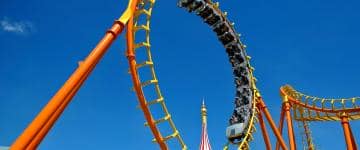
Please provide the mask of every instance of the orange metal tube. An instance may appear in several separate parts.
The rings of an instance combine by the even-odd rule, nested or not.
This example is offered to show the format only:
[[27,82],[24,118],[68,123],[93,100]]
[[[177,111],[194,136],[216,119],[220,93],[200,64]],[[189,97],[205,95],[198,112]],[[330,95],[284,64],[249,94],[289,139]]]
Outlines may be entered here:
[[355,138],[353,135],[350,125],[349,123],[350,134],[352,139],[352,144],[355,150],[356,149],[357,150],[357,146]]
[[342,115],[341,118],[341,123],[343,128],[345,139],[347,146],[347,150],[353,150],[355,149],[353,145],[352,139],[354,139],[351,136],[351,131],[348,119],[346,115]]
[[[99,61],[105,53],[108,48],[115,39],[117,35],[121,33],[124,27],[124,26],[120,21],[116,21],[112,27],[108,31],[103,38],[93,50],[85,60],[80,67],[76,70],[60,89],[47,104],[33,121],[16,140],[11,146],[11,150],[25,149],[30,142],[34,139],[36,135],[48,122],[56,111],[60,107],[62,103],[68,103],[72,98],[66,99],[67,96],[69,96],[76,86],[80,84],[81,80],[87,73],[92,71],[95,66]],[[56,118],[52,121],[56,121],[57,117]],[[51,121],[49,124],[53,124]]]
[[130,68],[130,71],[132,78],[135,90],[142,110],[144,114],[146,120],[157,142],[162,150],[167,150],[168,148],[163,139],[159,131],[154,123],[154,120],[146,104],[146,101],[142,89],[139,77],[137,73],[135,56],[134,49],[134,45],[133,24],[133,20],[131,17],[127,25],[127,35],[126,33],[127,41],[127,56]]
[[288,149],[283,138],[277,128],[267,108],[262,99],[259,99],[258,106],[257,106],[259,110],[263,112],[264,113],[266,118],[267,118],[269,124],[273,131],[275,135],[275,136],[280,143],[281,148],[284,150],[288,150]]
[[37,134],[34,138],[26,148],[26,150],[33,150],[37,148],[40,143],[46,135],[50,130],[51,128],[55,123],[55,122],[57,119],[62,113],[69,103],[71,98],[73,97],[80,88],[82,84],[86,79],[86,78],[90,73],[91,72],[87,72],[87,74],[83,77],[78,85],[71,91],[70,95],[65,98],[65,101],[67,102],[63,102],[61,105],[51,117],[50,119],[45,125]]
[[10,147],[11,150],[21,150],[26,148],[29,144],[36,147],[46,134],[65,108],[82,84],[87,77],[94,68],[95,66],[105,53],[108,48],[119,34],[121,33],[125,25],[129,19],[133,14],[137,4],[139,0],[129,0],[129,4],[127,8],[120,18],[114,23],[110,30],[108,30],[106,34],[85,60],[82,64],[71,76],[53,97],[38,115],[33,121],[16,140]]
[[268,132],[267,131],[266,126],[264,122],[263,117],[260,111],[258,114],[258,116],[259,122],[263,136],[263,137],[266,147],[267,150],[271,150],[271,144]]
[[291,107],[289,103],[290,102],[285,102],[285,114],[287,119],[288,133],[289,142],[290,146],[290,150],[296,150],[296,145],[294,132],[293,127],[291,115],[290,111],[290,107]]
[[[284,113],[285,115],[284,110],[284,104],[283,106],[282,104],[280,117],[278,129],[281,135],[282,135],[284,120],[285,117]],[[277,140],[276,145],[276,150],[279,150],[280,148],[279,142]]]

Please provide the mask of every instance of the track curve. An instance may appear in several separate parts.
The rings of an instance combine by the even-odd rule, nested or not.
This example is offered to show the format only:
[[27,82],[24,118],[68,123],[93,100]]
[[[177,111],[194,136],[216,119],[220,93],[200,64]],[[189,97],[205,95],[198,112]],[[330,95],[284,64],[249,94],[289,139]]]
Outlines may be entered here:
[[[129,22],[128,26],[127,41],[128,48],[127,55],[130,67],[130,73],[132,77],[134,85],[134,89],[137,95],[142,110],[147,121],[144,125],[149,126],[155,138],[153,141],[158,143],[161,149],[168,149],[166,141],[172,138],[176,138],[183,150],[187,148],[174,124],[165,104],[164,99],[161,94],[158,80],[155,73],[154,64],[152,60],[150,38],[150,23],[153,6],[155,2],[154,0],[143,0],[138,3],[137,10],[134,14],[134,22]],[[238,149],[249,149],[249,144],[248,142],[252,140],[252,133],[256,130],[254,125],[257,120],[256,115],[257,111],[256,106],[256,98],[260,95],[255,85],[256,80],[253,74],[253,67],[250,66],[250,57],[246,55],[245,46],[240,40],[240,36],[236,32],[231,22],[227,19],[225,14],[220,10],[217,3],[213,3],[210,1],[200,0],[184,1],[182,0],[178,2],[180,7],[186,7],[190,11],[197,11],[198,15],[205,19],[205,22],[210,25],[225,48],[232,66],[236,91],[235,98],[235,108],[232,116],[229,120],[229,124],[240,123],[244,123],[243,135],[238,144]],[[163,122],[169,122],[174,133],[164,138],[156,125]],[[156,104],[160,105],[163,109],[165,116],[157,120],[155,120],[151,111],[150,105],[156,105]],[[155,87],[156,99],[151,101],[147,101],[143,88],[152,85]],[[146,81],[141,80],[139,68],[150,68],[151,79]],[[145,61],[141,61],[141,63],[137,64],[136,51],[145,50],[147,57]],[[145,34],[135,35],[140,31],[145,31]],[[230,143],[228,142],[224,148],[224,149],[228,149]],[[138,43],[138,39],[146,39]],[[202,7],[202,11],[196,10]]]
[[[166,150],[169,149],[166,142],[171,139],[175,138],[179,142],[181,149],[186,150],[187,148],[174,123],[164,101],[164,97],[162,96],[154,68],[154,64],[152,60],[151,52],[150,35],[150,24],[151,16],[155,0],[142,0],[137,4],[137,9],[134,14],[131,22],[127,23],[127,43],[128,47],[127,52],[127,57],[129,62],[130,72],[133,82],[134,86],[133,90],[135,91],[139,101],[142,112],[143,110],[146,121],[145,126],[149,126],[155,138],[151,141],[157,142],[162,150]],[[169,124],[172,131],[172,134],[165,136],[163,136],[158,127],[158,124],[166,122]],[[153,105],[160,105],[165,116],[161,118],[154,118],[154,114],[149,107]],[[153,86],[154,88],[152,92],[155,92],[156,98],[154,100],[148,101],[145,94],[143,88],[147,86]],[[151,79],[146,81],[142,81],[140,75],[139,69],[143,69],[144,68],[148,68]],[[137,63],[136,55],[137,51],[142,51],[146,53],[146,57],[145,60],[141,60],[141,63]],[[145,34],[138,34],[141,36],[135,36],[139,32],[145,32]],[[135,43],[141,39],[141,42]]]
[[[238,140],[242,148],[248,147],[247,141],[250,137],[250,130],[252,130],[253,123],[255,111],[255,95],[256,91],[255,80],[252,73],[253,69],[250,65],[249,58],[245,51],[246,46],[241,42],[240,38],[240,34],[237,33],[234,28],[234,24],[230,22],[227,18],[227,13],[222,12],[219,7],[219,3],[214,3],[209,0],[181,0],[178,2],[178,6],[186,9],[187,11],[192,12],[199,16],[203,19],[205,23],[209,25],[211,29],[215,32],[219,40],[223,45],[228,55],[232,68],[234,77],[235,87],[235,107],[232,115],[229,120],[229,125],[238,124],[242,124],[244,127],[242,131],[242,136],[238,139],[231,139],[234,140]],[[243,147],[246,143],[247,146]]]
[[280,88],[280,95],[291,103],[294,110],[294,119],[300,121],[340,121],[342,116],[345,115],[347,116],[349,120],[355,120],[360,119],[360,106],[359,108],[360,101],[360,97],[346,98],[335,99],[327,98],[321,98],[307,95],[297,91],[289,85],[285,85]]

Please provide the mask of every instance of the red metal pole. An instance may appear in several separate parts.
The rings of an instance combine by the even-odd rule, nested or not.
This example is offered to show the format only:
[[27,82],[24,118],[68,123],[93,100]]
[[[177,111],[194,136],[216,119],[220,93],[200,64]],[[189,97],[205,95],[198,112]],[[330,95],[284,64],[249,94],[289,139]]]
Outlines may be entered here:
[[[62,113],[69,103],[70,102],[69,99],[71,99],[76,93],[80,88],[82,84],[86,79],[86,78],[90,73],[91,72],[87,72],[87,73],[81,80],[81,81],[74,89],[70,94],[65,100],[67,102],[62,103],[61,105],[51,117],[50,119],[45,125],[38,133],[26,148],[26,150],[33,150],[37,148],[40,143],[49,131],[54,124],[57,119]],[[81,65],[81,63],[78,64]]]
[[287,96],[284,96],[285,110],[285,114],[287,119],[288,133],[289,142],[290,146],[290,150],[296,150],[296,146],[295,137],[294,133],[292,120],[290,110],[291,107],[287,99]]
[[138,4],[138,0],[130,0],[127,8],[120,18],[114,23],[110,30],[107,31],[105,35],[95,48],[92,51],[85,60],[75,71],[65,83],[42,110],[38,115],[31,123],[16,140],[10,147],[11,150],[22,150],[27,148],[30,143],[31,147],[35,146],[36,147],[46,134],[51,128],[51,127],[64,110],[66,106],[70,101],[85,80],[105,53],[109,47],[116,38],[123,30],[125,25],[133,14],[137,4]]
[[[281,110],[280,118],[279,122],[279,126],[278,129],[281,135],[282,135],[283,128],[283,124],[285,116],[284,113],[285,115],[284,110],[284,105],[282,105]],[[279,142],[277,140],[276,145],[276,150],[279,150],[280,148]]]
[[263,137],[266,147],[267,150],[271,150],[271,143],[269,137],[269,135],[266,129],[266,125],[265,124],[262,116],[262,112],[258,112],[258,116],[259,122],[263,136]]
[[350,135],[352,140],[352,144],[355,150],[356,149],[357,150],[358,149],[357,146],[355,138],[353,135],[350,125],[349,123]]
[[[54,119],[51,119],[52,115],[60,108],[63,103],[68,103],[72,99],[67,97],[75,90],[76,86],[81,85],[81,79],[85,77],[86,79],[87,72],[91,72],[102,57],[105,53],[108,48],[112,43],[115,39],[117,35],[121,33],[124,27],[124,26],[120,21],[116,21],[114,24],[99,43],[93,50],[85,60],[80,67],[79,66],[71,76],[54,96],[33,121],[24,131],[17,139],[12,145],[10,149],[13,150],[21,150],[26,148],[35,137],[50,120],[49,124],[54,124],[58,117],[57,115]],[[61,112],[64,110],[60,110]]]
[[266,106],[261,98],[260,97],[258,104],[258,109],[264,113],[266,118],[267,118],[269,124],[273,131],[275,135],[275,136],[280,143],[281,148],[284,150],[288,150],[287,146],[286,146],[285,142],[277,128],[268,110],[266,107]]
[[353,145],[354,143],[352,141],[353,138],[351,136],[351,131],[348,119],[348,116],[345,114],[341,114],[340,119],[341,117],[341,123],[343,128],[345,139],[347,146],[347,150],[355,150],[354,146]]

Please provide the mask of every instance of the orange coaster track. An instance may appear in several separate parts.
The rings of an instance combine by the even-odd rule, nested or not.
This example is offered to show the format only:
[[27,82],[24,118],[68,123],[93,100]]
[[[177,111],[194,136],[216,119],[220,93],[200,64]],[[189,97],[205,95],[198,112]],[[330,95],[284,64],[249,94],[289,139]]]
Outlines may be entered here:
[[[158,143],[161,149],[168,149],[166,142],[167,141],[175,137],[180,144],[183,150],[187,149],[187,148],[177,129],[165,104],[164,99],[161,93],[157,78],[155,73],[154,64],[152,60],[151,54],[150,33],[150,21],[153,8],[155,1],[153,0],[141,0],[138,5],[133,17],[127,24],[127,32],[126,36],[127,38],[127,57],[129,62],[130,70],[134,86],[134,89],[138,98],[141,108],[147,121],[145,125],[150,127],[151,130],[155,137],[153,141]],[[161,105],[162,110],[165,116],[161,118],[155,120],[149,107],[153,105]],[[158,129],[157,125],[164,122],[168,122],[170,126],[173,133],[164,137]],[[151,92],[155,92],[156,98],[150,101],[148,101],[143,90],[145,86],[152,86]],[[142,81],[139,75],[140,69],[146,69],[151,70],[147,74],[152,77],[146,81]],[[141,51],[146,54],[145,60],[138,60],[142,62],[138,64],[135,57],[137,51]],[[145,38],[136,38],[135,34],[140,32],[145,32]],[[145,40],[137,43],[134,43],[139,40]],[[152,94],[146,93],[150,96]]]
[[[347,146],[347,150],[358,149],[349,123],[350,120],[356,120],[360,119],[360,108],[359,106],[360,102],[359,97],[347,98],[336,99],[322,98],[306,95],[295,90],[289,85],[286,85],[280,88],[280,94],[283,100],[283,104],[280,119],[280,123],[279,128],[282,133],[283,124],[285,117],[287,118],[288,134],[290,141],[290,146],[294,146],[295,149],[295,138],[293,129],[292,120],[293,119],[302,123],[303,125],[305,135],[308,149],[314,149],[310,132],[307,122],[316,121],[340,121],[342,125],[344,132],[345,139]],[[290,112],[291,108],[293,113],[293,118],[291,117]]]

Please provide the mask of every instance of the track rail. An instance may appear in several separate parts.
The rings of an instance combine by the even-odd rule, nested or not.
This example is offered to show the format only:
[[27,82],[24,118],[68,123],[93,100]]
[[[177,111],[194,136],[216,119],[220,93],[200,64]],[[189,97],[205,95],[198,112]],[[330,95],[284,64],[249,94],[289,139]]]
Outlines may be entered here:
[[360,101],[360,97],[346,98],[337,99],[327,98],[321,98],[304,94],[299,92],[294,89],[289,85],[286,85],[280,88],[280,93],[282,97],[288,99],[292,106],[294,111],[293,115],[295,120],[300,121],[340,121],[342,116],[345,115],[347,116],[349,120],[355,120],[360,119],[360,106],[359,108]]
[[[138,98],[140,105],[141,109],[144,113],[146,120],[145,126],[149,126],[155,138],[151,141],[158,143],[161,149],[169,149],[166,142],[171,139],[176,139],[180,145],[181,149],[186,150],[187,148],[174,123],[165,103],[164,98],[161,93],[158,80],[155,73],[154,64],[151,53],[150,34],[150,24],[151,16],[155,0],[141,0],[138,5],[133,17],[134,22],[128,23],[128,31],[127,35],[128,49],[127,56],[129,61],[130,69],[130,73],[132,77],[134,84],[134,89]],[[147,100],[146,95],[143,88],[147,86],[154,86],[154,90],[151,92],[155,92],[157,97],[156,99],[149,101]],[[158,127],[158,125],[165,122],[169,123],[172,133],[163,137]],[[152,105],[160,105],[162,109],[164,115],[162,118],[158,118],[154,119],[154,114],[151,110]],[[140,70],[147,68],[151,71],[146,73],[151,75],[151,79],[146,81],[141,80],[140,74]],[[146,60],[141,60],[142,62],[138,63],[136,58],[135,60],[136,52],[141,51],[146,53]],[[144,41],[136,43],[139,39]],[[140,34],[139,32],[145,32],[145,34]],[[136,36],[138,32],[139,36]]]
[[[279,130],[282,131],[283,122],[284,118],[284,112],[286,115],[288,126],[288,136],[292,138],[289,139],[292,147],[291,149],[295,149],[295,140],[294,133],[292,125],[292,119],[302,124],[304,131],[303,139],[306,139],[307,149],[316,149],[312,140],[311,133],[308,123],[312,121],[337,121],[341,122],[344,132],[345,140],[348,150],[357,149],[357,146],[349,124],[349,120],[355,120],[360,119],[359,97],[347,98],[336,99],[328,98],[321,98],[307,95],[297,91],[289,85],[285,85],[280,88],[280,94],[283,100],[283,106],[280,119],[280,125]],[[292,108],[293,112],[293,117],[291,117],[290,109]],[[276,149],[279,149],[278,145]]]

